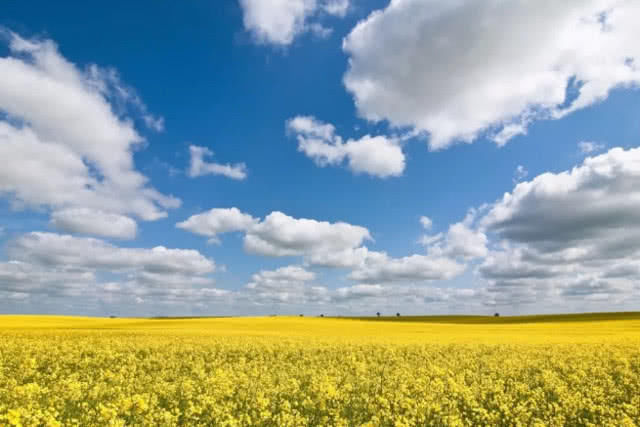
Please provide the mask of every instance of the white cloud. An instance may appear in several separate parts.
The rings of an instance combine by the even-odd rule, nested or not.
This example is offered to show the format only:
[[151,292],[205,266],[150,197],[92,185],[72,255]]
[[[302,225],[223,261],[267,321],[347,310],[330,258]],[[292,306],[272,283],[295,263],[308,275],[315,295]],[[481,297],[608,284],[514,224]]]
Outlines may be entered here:
[[334,253],[357,248],[361,246],[364,240],[372,238],[366,228],[342,222],[333,223],[311,219],[297,219],[276,211],[271,213],[262,221],[254,225],[248,230],[244,240],[244,248],[251,253],[269,256],[305,256],[309,257]]
[[71,269],[60,267],[44,267],[26,262],[11,261],[0,263],[0,291],[11,293],[20,293],[28,296],[34,294],[42,294],[56,296],[73,296],[85,291],[95,284],[96,279],[94,273],[90,271]]
[[316,0],[279,0],[266,2],[261,0],[239,0],[243,10],[243,20],[245,29],[252,32],[258,41],[262,43],[270,43],[278,45],[289,45],[295,37],[306,30],[306,19],[316,10]]
[[422,236],[419,242],[426,247],[429,255],[445,257],[454,259],[461,258],[467,261],[484,257],[487,253],[488,238],[482,230],[479,230],[474,226],[479,210],[471,209],[462,222],[455,223],[450,225],[446,233],[439,233],[435,235],[430,235],[426,234]]
[[369,255],[370,252],[367,247],[361,246],[359,247],[350,247],[335,251],[323,251],[307,254],[305,259],[308,264],[316,266],[320,266],[334,268],[352,268],[363,264]]
[[86,73],[91,85],[107,98],[111,98],[112,106],[119,115],[126,115],[129,111],[139,116],[146,127],[157,132],[164,132],[164,118],[160,117],[156,117],[149,112],[147,107],[133,88],[126,85],[122,82],[118,73],[115,69],[111,68],[107,69],[101,68],[94,64],[87,67]]
[[444,243],[443,254],[456,258],[460,257],[468,260],[476,258],[483,258],[487,253],[487,246],[488,240],[486,235],[482,232],[474,229],[463,222],[452,224],[447,231]]
[[153,273],[180,274],[189,274],[200,275],[210,273],[215,270],[215,263],[195,250],[183,249],[170,249],[160,246],[151,249],[137,248],[121,248],[96,238],[83,238],[44,232],[32,232],[21,236],[11,243],[8,250],[10,257],[15,260],[43,265],[68,267],[110,271],[145,271]]
[[582,141],[578,143],[578,146],[580,153],[585,154],[590,154],[595,153],[601,151],[605,148],[605,145],[600,143],[589,141]]
[[363,264],[357,267],[350,273],[349,278],[357,281],[371,283],[390,283],[404,281],[422,281],[445,280],[455,277],[463,273],[466,267],[447,257],[434,255],[420,255],[416,254],[400,258],[391,258],[386,253],[370,251]]
[[526,133],[527,126],[535,120],[557,118],[605,99],[613,88],[636,86],[640,83],[640,47],[635,41],[640,35],[640,5],[637,1],[595,0],[494,2],[417,0],[392,0],[385,9],[376,11],[359,23],[344,40],[343,48],[349,56],[349,67],[344,79],[347,89],[353,94],[359,114],[370,120],[389,120],[394,126],[409,126],[429,133],[431,149],[442,149],[457,141],[470,142],[485,134],[502,144],[515,135]]
[[560,246],[594,237],[604,237],[626,228],[629,231],[640,224],[640,194],[638,190],[640,183],[640,148],[626,150],[615,148],[606,153],[595,157],[586,158],[582,164],[569,171],[558,173],[547,173],[537,176],[531,181],[519,183],[511,193],[506,193],[500,201],[496,203],[482,220],[483,225],[514,241],[557,242]]
[[246,286],[247,296],[252,304],[284,303],[307,304],[328,301],[328,296],[329,292],[326,287],[309,285],[309,282],[315,280],[315,274],[298,266],[287,266],[271,271],[261,271],[253,275],[250,282]]
[[333,223],[302,218],[297,219],[278,211],[274,211],[261,220],[234,208],[224,209],[216,208],[201,214],[194,215],[175,226],[191,232],[217,239],[218,234],[227,232],[244,231],[244,247],[247,252],[258,255],[278,257],[283,256],[302,256],[314,263],[325,265],[333,265],[334,261],[342,263],[351,256],[353,264],[356,258],[362,259],[368,251],[360,246],[364,241],[372,239],[367,228],[342,222]]
[[372,313],[378,310],[392,310],[388,315],[399,310],[405,314],[409,311],[422,314],[429,307],[440,306],[442,310],[453,310],[457,312],[474,307],[482,308],[481,304],[483,291],[463,288],[441,288],[430,286],[421,286],[401,284],[374,284],[364,283],[333,289],[314,284],[315,274],[297,266],[286,266],[273,271],[264,271],[254,274],[244,290],[234,295],[234,300],[253,305],[268,306],[270,310],[275,309],[274,304],[285,312],[318,310],[335,314],[356,313]]
[[332,304],[342,307],[354,309],[360,312],[368,312],[371,316],[374,310],[382,310],[385,315],[392,315],[398,310],[405,312],[406,308],[411,308],[414,313],[424,313],[426,307],[433,307],[433,305],[439,305],[444,308],[445,312],[473,312],[469,308],[480,305],[483,294],[481,290],[465,288],[441,288],[429,286],[364,284],[359,284],[353,286],[339,288],[332,292],[331,297]]
[[445,234],[441,232],[434,235],[425,234],[419,239],[419,243],[424,246],[431,246],[441,241]]
[[240,0],[240,5],[243,10],[243,21],[245,29],[251,32],[259,43],[270,43],[276,45],[285,46],[291,44],[296,37],[308,31],[312,31],[317,34],[319,29],[322,36],[326,36],[326,31],[332,31],[317,22],[309,22],[313,18],[317,18],[318,13],[322,11],[328,14],[344,18],[349,8],[349,0],[271,0],[267,1],[259,0]]
[[307,282],[315,280],[316,276],[314,273],[306,270],[300,266],[291,266],[282,267],[272,271],[261,271],[260,273],[253,275],[252,282],[256,283],[283,282]]
[[302,257],[307,265],[353,269],[348,278],[362,282],[428,281],[450,279],[464,272],[466,266],[455,259],[469,260],[486,255],[487,238],[484,233],[469,228],[474,217],[471,213],[464,222],[452,225],[446,235],[431,242],[427,255],[412,255],[401,258],[393,258],[382,252],[371,251],[362,244],[367,240],[371,240],[371,235],[366,228],[342,222],[333,223],[311,219],[297,219],[280,212],[273,212],[262,220],[258,220],[235,209],[217,209],[190,218],[177,226],[195,233],[212,237],[226,231],[245,231],[244,248],[249,253],[273,257],[296,256]]
[[[163,195],[147,185],[147,178],[135,169],[132,152],[146,141],[132,125],[138,116],[158,130],[162,121],[150,115],[133,90],[123,86],[114,70],[103,70],[92,64],[83,72],[62,56],[53,41],[27,40],[7,31],[9,42],[9,56],[0,57],[0,154],[4,164],[0,171],[0,195],[6,196],[15,207],[50,207],[55,210],[88,209],[116,215],[133,215],[144,220],[153,220],[167,216],[166,209],[181,205],[178,199]],[[93,233],[109,235],[110,230],[97,230],[99,223],[94,223]]]
[[52,212],[51,217],[51,224],[60,230],[67,232],[112,237],[123,239],[131,239],[135,238],[137,231],[137,225],[134,220],[126,216],[85,208],[72,208]]
[[71,297],[76,311],[86,306],[115,308],[138,300],[150,305],[185,305],[191,309],[196,305],[213,302],[231,296],[229,291],[213,288],[214,280],[207,275],[216,269],[215,263],[195,250],[173,249],[158,247],[150,249],[117,247],[99,239],[74,237],[69,235],[33,232],[21,236],[10,242],[8,249],[9,262],[0,262],[0,296],[22,295],[21,299],[28,300],[32,295],[40,306],[53,303],[56,307],[55,298]]
[[478,271],[489,283],[494,303],[544,304],[575,299],[582,301],[586,298],[607,299],[611,304],[640,298],[640,271],[634,267],[640,263],[640,148],[626,150],[615,148],[604,154],[584,159],[583,163],[569,171],[539,175],[530,181],[517,184],[513,190],[495,203],[479,222],[481,227],[503,241],[501,246],[491,251]]
[[250,215],[243,213],[238,209],[234,207],[229,209],[219,208],[215,208],[203,213],[194,215],[190,217],[186,220],[177,224],[176,227],[201,235],[210,237],[213,242],[218,242],[217,234],[236,231],[244,231],[250,228],[257,220]]
[[350,0],[329,0],[324,3],[322,7],[324,11],[325,11],[329,14],[341,17],[344,17],[347,13],[349,9],[350,5]]
[[232,165],[228,164],[209,163],[205,161],[205,157],[209,157],[215,155],[212,151],[205,147],[201,147],[192,145],[189,147],[190,153],[190,167],[188,172],[188,176],[193,178],[210,174],[226,176],[226,177],[237,180],[244,180],[247,176],[247,169],[245,163],[240,163]]
[[287,130],[296,136],[298,143],[298,150],[302,152],[319,166],[340,165],[346,158],[349,169],[356,173],[363,173],[382,178],[402,175],[405,168],[405,157],[399,142],[395,139],[384,136],[374,136],[366,135],[356,140],[350,139],[344,142],[340,136],[336,135],[333,125],[323,123],[310,116],[298,116],[287,121]]
[[321,39],[325,39],[329,37],[332,33],[334,29],[326,27],[321,24],[317,23],[314,23],[309,25],[309,31],[315,35],[317,37]]

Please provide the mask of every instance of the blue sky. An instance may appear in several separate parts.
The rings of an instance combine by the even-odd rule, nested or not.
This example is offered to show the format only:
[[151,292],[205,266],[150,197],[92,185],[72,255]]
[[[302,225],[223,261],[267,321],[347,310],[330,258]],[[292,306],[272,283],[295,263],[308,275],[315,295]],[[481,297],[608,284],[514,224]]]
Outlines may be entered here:
[[0,310],[4,312],[106,315],[252,314],[291,313],[365,314],[380,311],[411,313],[527,313],[633,309],[640,301],[640,217],[640,151],[636,151],[640,110],[637,30],[633,23],[640,13],[637,2],[508,3],[498,6],[430,1],[286,0],[270,4],[256,0],[216,2],[113,2],[89,5],[11,2],[3,6],[0,54],[0,230]]

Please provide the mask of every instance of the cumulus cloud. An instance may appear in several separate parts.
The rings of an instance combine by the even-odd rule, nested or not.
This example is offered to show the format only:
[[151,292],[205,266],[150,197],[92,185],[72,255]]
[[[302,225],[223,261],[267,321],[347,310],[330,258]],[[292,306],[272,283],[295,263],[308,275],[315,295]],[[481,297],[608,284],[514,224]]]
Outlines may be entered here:
[[461,258],[467,261],[484,257],[487,253],[488,238],[484,232],[476,227],[475,224],[479,210],[471,209],[462,222],[451,224],[446,232],[441,232],[434,235],[424,234],[419,241],[422,245],[426,247],[429,254],[433,256],[440,256],[454,259]]
[[429,246],[426,255],[416,254],[399,258],[393,258],[383,252],[371,251],[363,244],[371,238],[370,231],[363,227],[342,222],[331,222],[292,217],[276,211],[259,220],[232,207],[232,209],[216,209],[190,218],[177,226],[195,233],[211,237],[226,231],[245,231],[244,247],[247,252],[252,254],[275,257],[295,256],[302,257],[306,265],[352,269],[349,278],[361,282],[374,283],[445,280],[455,277],[465,271],[466,265],[458,260],[466,261],[486,255],[487,238],[484,233],[470,228],[474,216],[470,214],[464,222],[452,225],[446,235]]
[[264,270],[253,275],[250,282],[246,285],[245,289],[250,300],[253,304],[285,303],[303,304],[327,302],[329,292],[326,287],[312,285],[308,282],[315,280],[315,274],[299,266],[288,266],[273,270]]
[[343,42],[343,49],[349,56],[349,67],[344,79],[345,86],[353,95],[359,113],[371,121],[387,120],[394,126],[407,126],[429,134],[431,149],[442,149],[457,141],[471,142],[481,136],[487,136],[502,145],[516,135],[526,133],[529,124],[538,119],[555,119],[605,99],[613,88],[634,87],[640,83],[640,47],[635,42],[640,34],[637,21],[640,16],[640,3],[633,1],[598,0],[491,2],[464,0],[449,2],[430,0],[392,0],[386,8],[374,12],[355,27]]
[[244,240],[244,248],[251,253],[268,256],[304,256],[311,257],[351,250],[360,247],[364,241],[371,238],[369,231],[363,227],[341,222],[329,223],[331,222],[303,218],[297,219],[277,211],[268,215],[265,219],[254,225],[248,230]]
[[287,266],[274,270],[264,270],[254,274],[243,290],[235,295],[236,300],[260,306],[266,305],[272,308],[274,304],[286,311],[298,310],[303,311],[311,309],[337,313],[370,313],[375,310],[411,311],[421,313],[428,307],[432,308],[439,306],[443,309],[458,311],[472,307],[481,307],[483,291],[465,288],[443,288],[401,284],[392,284],[364,283],[332,289],[314,283],[317,275],[299,266]]
[[382,252],[369,252],[362,265],[358,266],[350,273],[349,278],[360,282],[375,283],[389,283],[407,281],[429,281],[450,279],[463,273],[466,267],[452,259],[444,256],[430,255],[420,255],[416,254],[400,258],[393,258]]
[[158,246],[151,249],[137,248],[121,248],[99,239],[73,236],[42,232],[32,232],[20,236],[11,243],[8,249],[9,256],[15,260],[51,266],[65,266],[98,270],[119,271],[127,271],[138,270],[156,273],[205,274],[215,271],[215,263],[195,250],[185,249],[169,249],[162,246]]
[[360,284],[352,286],[339,288],[332,292],[331,297],[332,303],[341,306],[345,306],[361,311],[371,312],[374,308],[400,310],[410,307],[420,313],[424,313],[425,307],[436,305],[444,305],[446,310],[459,312],[461,308],[468,310],[474,306],[480,306],[482,297],[482,291],[468,288],[446,288],[405,285]]
[[76,296],[89,289],[90,285],[95,284],[96,278],[94,272],[61,267],[45,267],[29,263],[29,262],[14,261],[0,262],[0,292],[23,294],[27,299],[30,295],[37,294],[56,296]]
[[131,239],[135,238],[137,231],[137,225],[134,220],[126,216],[106,212],[87,208],[71,208],[55,211],[51,215],[51,224],[60,230],[71,233],[87,234],[124,239]]
[[322,26],[317,20],[320,12],[344,18],[349,8],[349,0],[271,0],[267,2],[262,0],[239,0],[243,11],[243,21],[245,29],[251,32],[258,43],[269,43],[274,45],[285,46],[291,44],[296,37],[308,31],[312,31],[317,34],[320,28],[320,36],[331,30]]
[[194,215],[190,217],[186,220],[177,224],[176,227],[189,231],[193,233],[209,237],[212,242],[219,242],[217,234],[222,233],[247,230],[258,221],[250,215],[243,213],[238,209],[234,207],[232,208],[215,208],[203,213]]
[[611,236],[621,231],[625,234],[640,225],[640,211],[636,209],[640,194],[636,194],[640,178],[640,148],[626,150],[614,148],[605,154],[585,159],[583,163],[569,171],[558,173],[547,173],[537,176],[531,181],[519,183],[511,193],[506,193],[500,201],[496,203],[482,220],[482,224],[488,228],[499,232],[504,237],[517,242],[539,242],[550,247],[563,247],[568,244]]
[[442,253],[455,258],[460,257],[466,259],[483,258],[487,253],[487,246],[488,240],[486,235],[482,232],[474,229],[464,222],[452,224],[447,231]]
[[99,298],[109,304],[121,304],[127,301],[133,301],[137,304],[144,304],[161,307],[165,311],[168,306],[180,306],[190,311],[195,307],[206,308],[208,304],[219,302],[228,303],[233,297],[233,292],[212,287],[214,283],[212,279],[200,278],[178,275],[163,275],[158,282],[142,280],[138,277],[118,282],[110,282],[96,286],[94,290]]
[[340,136],[335,134],[335,129],[333,125],[321,122],[310,116],[298,116],[287,121],[287,130],[296,136],[298,143],[298,150],[310,158],[319,166],[340,165],[346,160],[349,169],[356,173],[365,173],[377,177],[384,178],[402,175],[405,168],[405,156],[399,143],[396,139],[383,136],[374,136],[366,135],[356,140],[350,139],[344,142]]
[[181,304],[191,307],[229,297],[230,292],[214,287],[215,282],[208,275],[216,270],[215,262],[195,250],[156,248],[122,248],[98,239],[76,237],[51,233],[32,232],[18,237],[8,244],[9,261],[0,262],[0,296],[15,296],[27,301],[34,295],[40,304],[46,304],[56,298],[71,297],[74,304],[94,305],[109,304],[113,307],[135,301],[154,305]]
[[490,252],[480,267],[478,272],[489,282],[494,301],[528,303],[552,301],[564,298],[608,298],[613,301],[640,297],[639,281],[640,247],[640,148],[628,149],[615,148],[602,155],[585,159],[582,164],[566,172],[542,174],[527,182],[521,182],[509,193],[492,205],[484,217],[479,220],[480,226],[501,240],[502,244]]
[[[129,214],[144,220],[153,220],[167,216],[166,210],[180,205],[180,200],[162,194],[148,186],[147,179],[135,169],[132,152],[146,141],[133,126],[137,118],[159,130],[163,120],[151,116],[133,90],[123,85],[114,70],[105,70],[91,64],[83,71],[62,56],[52,40],[27,40],[5,30],[4,34],[9,41],[8,56],[0,57],[0,156],[3,160],[3,166],[0,170],[0,195],[7,197],[15,207],[47,207],[64,213],[52,219],[70,229],[80,227],[93,234],[131,236],[132,219],[125,219]],[[81,213],[89,210],[104,213],[90,224],[85,214],[80,220]],[[118,231],[105,221],[105,215],[118,215]]]
[[278,211],[272,212],[263,219],[255,218],[235,208],[224,209],[216,208],[201,214],[194,215],[176,225],[179,228],[217,240],[218,234],[227,232],[244,231],[244,250],[253,254],[276,257],[289,256],[302,256],[313,264],[331,266],[335,263],[347,266],[353,265],[366,256],[367,250],[362,245],[364,241],[372,239],[367,228],[342,222],[317,221],[313,219],[295,218]]
[[244,163],[230,164],[209,163],[205,161],[205,157],[210,157],[214,155],[212,151],[205,147],[190,145],[189,149],[190,153],[190,166],[188,172],[188,176],[193,178],[211,174],[216,175],[221,175],[236,180],[244,180],[247,176],[247,168]]
[[351,268],[362,265],[368,257],[370,252],[368,248],[364,246],[357,247],[346,247],[340,250],[334,251],[323,251],[308,253],[305,258],[307,263],[316,266],[320,266],[332,268]]

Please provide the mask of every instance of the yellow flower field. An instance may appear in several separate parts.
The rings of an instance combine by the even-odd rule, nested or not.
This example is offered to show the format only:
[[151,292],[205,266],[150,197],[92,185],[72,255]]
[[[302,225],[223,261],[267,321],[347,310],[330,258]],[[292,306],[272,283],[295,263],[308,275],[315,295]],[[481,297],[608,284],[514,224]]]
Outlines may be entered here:
[[558,426],[562,425],[627,426],[640,425],[640,314],[530,318],[413,318],[365,320],[285,317],[157,320],[147,319],[108,319],[32,316],[0,316],[0,425],[47,426],[157,425],[270,426],[335,425],[405,426],[424,425]]

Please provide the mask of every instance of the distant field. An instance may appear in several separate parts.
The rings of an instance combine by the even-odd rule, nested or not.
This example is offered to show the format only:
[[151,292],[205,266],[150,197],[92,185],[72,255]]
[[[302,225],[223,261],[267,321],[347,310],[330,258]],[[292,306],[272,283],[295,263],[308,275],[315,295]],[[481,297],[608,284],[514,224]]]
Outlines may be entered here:
[[272,426],[331,425],[640,425],[640,313],[596,313],[592,314],[512,317],[446,316],[339,318],[306,317],[133,319],[86,318],[55,316],[0,316],[0,425],[268,425]]
[[583,322],[603,321],[616,320],[640,320],[640,312],[610,312],[606,313],[590,313],[568,314],[529,315],[523,316],[457,316],[450,315],[440,316],[407,316],[353,317],[351,319],[385,321],[417,322],[438,323],[467,324],[506,324],[529,323]]

